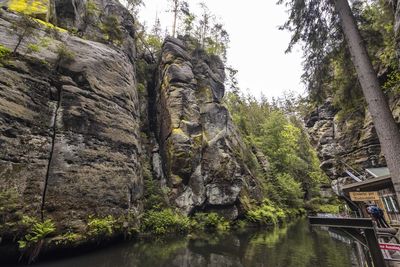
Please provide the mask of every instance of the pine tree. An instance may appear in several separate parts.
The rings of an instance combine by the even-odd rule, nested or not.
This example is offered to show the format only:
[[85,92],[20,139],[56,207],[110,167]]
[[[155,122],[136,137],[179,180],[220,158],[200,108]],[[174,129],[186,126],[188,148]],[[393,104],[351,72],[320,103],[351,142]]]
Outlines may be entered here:
[[290,12],[289,19],[282,28],[292,31],[292,37],[288,51],[297,43],[302,40],[305,44],[305,55],[306,59],[305,70],[305,75],[310,77],[314,74],[319,72],[319,69],[327,55],[332,51],[332,47],[337,47],[337,43],[342,40],[341,33],[342,32],[348,45],[361,87],[375,126],[381,145],[382,150],[391,173],[393,182],[398,199],[400,200],[400,133],[381,89],[366,48],[358,29],[354,17],[347,0],[306,0],[302,1],[292,0],[279,0],[279,4],[285,3]]

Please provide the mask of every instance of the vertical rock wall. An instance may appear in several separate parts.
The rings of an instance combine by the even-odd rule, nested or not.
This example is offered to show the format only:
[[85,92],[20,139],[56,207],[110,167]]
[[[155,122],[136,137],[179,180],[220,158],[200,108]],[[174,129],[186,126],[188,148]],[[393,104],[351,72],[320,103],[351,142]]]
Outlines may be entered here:
[[[43,27],[39,27],[31,38],[24,41],[19,49],[19,55],[4,63],[0,68],[0,188],[2,194],[11,196],[9,205],[18,205],[12,214],[6,214],[5,220],[10,223],[19,219],[22,214],[53,219],[60,230],[66,228],[84,232],[89,214],[100,217],[110,214],[116,217],[124,216],[131,211],[140,211],[141,207],[140,199],[143,192],[142,174],[139,157],[142,152],[139,137],[139,106],[136,88],[135,68],[128,53],[114,46],[86,40],[61,32],[53,35]],[[1,44],[13,50],[18,38],[7,29],[19,18],[13,13],[3,12],[0,18],[0,36]],[[27,55],[27,46],[31,43],[39,43],[46,38],[48,45],[40,45],[40,51]],[[74,57],[70,60],[60,60],[60,44],[65,44],[65,49]]]
[[242,207],[241,196],[245,196],[259,201],[261,197],[260,185],[245,164],[243,158],[244,145],[233,124],[228,111],[221,103],[224,92],[224,81],[225,77],[223,64],[219,58],[207,55],[204,51],[197,49],[190,51],[184,41],[176,39],[168,38],[163,45],[159,70],[159,83],[157,89],[157,106],[158,130],[157,135],[160,143],[165,172],[171,192],[171,197],[179,208],[188,214],[197,210],[215,210],[230,218],[236,218],[241,211]]

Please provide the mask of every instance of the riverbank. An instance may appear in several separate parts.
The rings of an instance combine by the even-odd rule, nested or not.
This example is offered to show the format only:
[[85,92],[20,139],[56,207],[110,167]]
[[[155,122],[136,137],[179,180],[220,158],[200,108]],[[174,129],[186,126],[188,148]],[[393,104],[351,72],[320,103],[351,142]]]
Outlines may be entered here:
[[197,213],[189,218],[171,209],[150,210],[144,214],[139,224],[124,225],[121,220],[108,216],[101,218],[89,218],[86,233],[75,233],[70,231],[57,235],[53,223],[49,220],[42,222],[28,217],[24,218],[24,234],[19,234],[19,239],[15,239],[7,244],[0,247],[0,262],[15,263],[19,261],[26,263],[31,263],[52,258],[66,257],[88,252],[124,242],[154,239],[167,239],[173,236],[206,238],[204,237],[223,234],[235,231],[243,231],[247,229],[271,229],[303,215],[305,210],[299,209],[289,209],[285,211],[265,201],[262,205],[247,212],[245,217],[239,220],[229,221],[216,213]]

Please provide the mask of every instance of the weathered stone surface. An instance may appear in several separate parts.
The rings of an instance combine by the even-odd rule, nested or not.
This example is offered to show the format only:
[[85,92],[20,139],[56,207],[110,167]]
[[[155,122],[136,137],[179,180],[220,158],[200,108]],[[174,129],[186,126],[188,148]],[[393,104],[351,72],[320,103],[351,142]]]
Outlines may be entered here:
[[218,58],[208,56],[202,51],[197,50],[190,52],[181,40],[169,38],[164,43],[159,70],[159,83],[157,89],[157,100],[158,136],[161,143],[161,150],[168,182],[168,186],[172,188],[172,199],[183,212],[190,213],[196,210],[214,208],[228,211],[220,213],[234,219],[239,215],[237,206],[241,206],[239,194],[243,191],[249,191],[252,198],[259,200],[261,196],[261,190],[258,183],[239,156],[243,153],[244,145],[232,122],[228,110],[219,103],[224,94],[223,82],[225,77],[223,64]]
[[[134,67],[128,55],[122,50],[96,42],[85,40],[63,33],[59,33],[61,39],[54,39],[42,29],[37,29],[32,39],[23,42],[19,50],[21,55],[25,53],[28,43],[38,43],[42,37],[50,37],[51,41],[48,47],[41,47],[40,52],[27,56],[19,56],[0,68],[0,188],[2,192],[14,190],[23,204],[23,213],[38,216],[42,212],[46,218],[52,218],[60,229],[86,225],[88,215],[101,216],[110,214],[118,217],[126,214],[128,210],[140,210],[140,201],[143,191],[141,167],[139,161],[141,147],[139,135],[140,119]],[[3,45],[12,49],[16,42],[16,37],[8,31],[8,25],[18,17],[13,14],[5,12],[0,19],[0,39]],[[74,54],[74,60],[57,65],[56,46],[62,43]],[[40,63],[43,58],[48,64]],[[85,229],[73,229],[81,232]]]
[[53,9],[52,10],[50,17],[51,22],[65,29],[74,29],[79,36],[83,36],[88,39],[103,42],[108,42],[105,38],[108,32],[104,32],[104,24],[107,19],[111,17],[117,22],[113,27],[117,28],[122,32],[121,41],[121,47],[129,57],[131,61],[133,61],[136,53],[135,48],[135,29],[133,17],[118,1],[112,0],[91,0],[90,2],[85,0],[57,0]]
[[[384,158],[381,152],[379,141],[373,124],[371,116],[366,108],[340,121],[338,120],[337,113],[330,99],[327,99],[324,105],[320,106],[305,119],[305,123],[310,135],[312,143],[317,150],[321,163],[321,167],[333,181],[331,186],[337,191],[338,184],[344,184],[352,181],[345,173],[346,168],[352,172],[351,167],[363,175],[365,168],[384,166],[385,162]],[[399,122],[399,98],[394,96],[390,96],[389,101],[395,119]]]
[[[228,110],[221,103],[224,93],[224,66],[221,60],[200,50],[190,51],[183,40],[169,38],[165,41],[157,70],[157,79],[137,85],[133,19],[120,4],[113,0],[93,1],[102,11],[102,15],[94,15],[87,21],[87,2],[78,0],[61,0],[56,2],[51,18],[61,27],[78,29],[76,36],[63,31],[48,30],[40,23],[32,36],[23,40],[17,54],[0,66],[0,197],[10,196],[12,212],[0,213],[0,219],[11,224],[21,220],[22,214],[52,219],[57,225],[57,234],[69,231],[85,233],[89,215],[97,217],[112,215],[117,218],[133,213],[140,214],[142,210],[143,175],[170,189],[161,191],[168,193],[170,204],[179,208],[187,215],[200,210],[216,212],[230,220],[234,220],[245,212],[250,202],[255,203],[262,199],[261,185],[244,162],[245,146],[230,117]],[[0,13],[0,43],[12,50],[18,42],[16,35],[8,30],[19,17],[18,13],[6,11]],[[95,24],[102,23],[106,16],[116,16],[123,33],[122,44],[108,43],[101,38],[103,34]],[[47,45],[40,45],[40,51],[28,53],[28,44],[40,44],[44,39]],[[60,58],[59,50],[62,43],[73,59]],[[14,229],[0,228],[0,238],[6,233],[11,241]],[[269,166],[264,155],[258,154],[265,172]]]

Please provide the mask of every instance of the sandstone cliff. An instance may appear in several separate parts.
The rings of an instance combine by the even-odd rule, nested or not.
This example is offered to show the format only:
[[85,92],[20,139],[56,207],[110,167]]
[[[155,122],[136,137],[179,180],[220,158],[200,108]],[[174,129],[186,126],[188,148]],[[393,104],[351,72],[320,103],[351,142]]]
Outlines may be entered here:
[[[357,112],[350,114],[345,119],[339,119],[337,115],[338,111],[333,105],[331,99],[328,98],[325,103],[312,112],[305,120],[306,126],[309,132],[313,146],[317,149],[319,157],[321,161],[321,167],[331,179],[333,187],[338,183],[346,183],[349,177],[344,171],[347,169],[353,172],[351,168],[364,175],[364,168],[378,167],[387,165],[381,152],[379,141],[370,115],[365,106],[359,108]],[[389,96],[389,103],[396,121],[400,122],[400,105],[398,97],[394,96]]]
[[[259,202],[262,198],[261,186],[244,162],[243,155],[246,148],[233,124],[228,111],[221,103],[224,93],[224,65],[218,57],[208,55],[200,49],[190,48],[183,40],[168,38],[165,42],[155,69],[149,68],[147,93],[140,95],[143,89],[138,84],[134,20],[116,0],[96,1],[97,8],[90,14],[86,1],[55,1],[50,14],[50,20],[61,28],[38,22],[33,35],[22,42],[17,54],[2,60],[0,67],[0,194],[0,215],[2,243],[11,242],[19,232],[19,223],[24,215],[45,219],[49,218],[56,222],[58,235],[69,231],[82,233],[86,231],[89,216],[102,217],[109,215],[120,219],[125,228],[132,216],[139,219],[143,209],[144,182],[143,173],[149,173],[161,188],[166,188],[169,204],[187,215],[199,211],[215,211],[232,220],[244,214],[249,201]],[[0,44],[12,51],[18,41],[16,33],[9,30],[22,17],[16,12],[5,10],[0,13]],[[115,22],[121,36],[121,40],[112,40],[100,25],[111,17],[116,18]],[[31,44],[39,44],[40,49],[33,52],[29,50]]]

